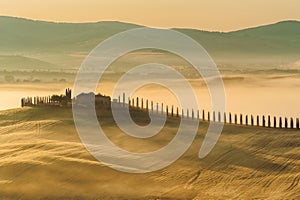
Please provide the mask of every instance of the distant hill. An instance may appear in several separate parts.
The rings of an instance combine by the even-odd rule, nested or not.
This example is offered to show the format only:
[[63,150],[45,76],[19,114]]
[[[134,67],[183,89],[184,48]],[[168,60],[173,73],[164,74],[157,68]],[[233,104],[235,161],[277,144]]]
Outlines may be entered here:
[[0,68],[8,69],[25,70],[29,70],[42,69],[46,70],[51,69],[56,69],[59,67],[55,65],[44,61],[43,61],[33,58],[26,57],[17,55],[0,55]]
[[259,53],[270,54],[298,54],[300,49],[300,22],[296,21],[285,21],[274,24],[252,28],[231,32],[223,33],[202,31],[190,29],[175,29],[190,36],[196,40],[204,46],[209,50],[213,51],[217,51],[219,53],[229,51],[236,53],[247,53],[255,54]]
[[[120,22],[73,23],[59,23],[30,20],[26,19],[2,16],[0,19],[0,54],[26,57],[39,60],[44,63],[42,68],[48,67],[65,68],[78,68],[84,57],[90,51],[99,43],[110,36],[119,32],[139,27],[138,25]],[[177,28],[173,29],[186,34],[194,39],[203,46],[220,66],[240,66],[247,65],[256,66],[279,65],[293,63],[300,59],[300,22],[296,21],[285,21],[274,24],[268,25],[231,32],[212,32],[190,29],[183,29]],[[8,68],[3,65],[0,64],[0,69]],[[1,57],[1,62],[7,62]],[[18,65],[18,69],[23,68]]]
[[218,32],[211,32],[188,29],[175,29],[188,35],[203,45],[206,49],[217,61],[221,62],[223,61],[227,63],[250,63],[253,65],[266,64],[270,63],[275,64],[282,64],[295,61],[300,59],[300,22],[296,21],[285,21],[274,24],[268,25],[236,31],[224,33]]
[[77,51],[89,51],[96,45],[103,40],[114,34],[130,29],[140,27],[137,25],[118,22],[108,22],[86,23],[59,23],[40,21],[36,21],[27,19],[1,16],[0,19],[0,50],[3,51],[68,51],[72,52]]

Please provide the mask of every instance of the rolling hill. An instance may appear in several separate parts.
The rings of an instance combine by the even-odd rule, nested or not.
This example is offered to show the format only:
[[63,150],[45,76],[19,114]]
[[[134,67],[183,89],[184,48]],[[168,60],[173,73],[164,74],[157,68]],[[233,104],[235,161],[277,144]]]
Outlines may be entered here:
[[[1,158],[0,169],[0,193],[1,199],[122,199],[261,199],[299,199],[300,189],[299,185],[300,175],[299,151],[300,139],[299,130],[276,129],[230,125],[225,126],[219,141],[211,153],[204,159],[198,159],[198,152],[209,124],[202,121],[196,137],[191,147],[175,162],[166,168],[154,172],[139,174],[124,173],[111,169],[91,156],[84,147],[77,135],[72,116],[71,108],[55,108],[39,107],[8,110],[0,112],[0,154]],[[104,114],[100,124],[110,140],[123,149],[133,152],[151,152],[162,147],[172,140],[177,131],[178,121],[170,118],[160,133],[148,139],[143,139],[131,137],[123,133],[115,124],[109,113],[101,110]]]
[[[110,21],[91,23],[57,23],[2,16],[0,19],[0,55],[20,55],[24,57],[33,58],[48,63],[49,69],[55,66],[58,68],[78,68],[85,56],[98,44],[105,39],[114,34],[141,26],[127,23]],[[296,21],[285,21],[274,24],[268,25],[231,32],[212,32],[190,29],[182,29],[178,28],[174,29],[190,36],[202,45],[210,54],[219,66],[257,66],[261,67],[266,66],[278,66],[295,62],[300,59],[300,22]],[[12,66],[4,66],[0,65],[0,69],[12,69]],[[18,65],[17,69],[22,68]]]

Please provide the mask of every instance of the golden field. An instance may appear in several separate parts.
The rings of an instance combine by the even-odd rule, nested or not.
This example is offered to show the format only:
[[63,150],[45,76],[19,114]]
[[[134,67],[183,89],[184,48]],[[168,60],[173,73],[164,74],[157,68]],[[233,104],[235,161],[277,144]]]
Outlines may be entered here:
[[[233,125],[226,125],[218,143],[211,153],[204,159],[198,159],[198,153],[208,126],[208,122],[200,122],[198,133],[192,145],[182,157],[170,166],[158,171],[142,174],[132,174],[116,171],[102,164],[91,156],[84,147],[79,138],[75,128],[71,108],[43,108],[24,108],[0,111],[0,199],[300,199],[300,131],[296,130],[264,128]],[[148,139],[134,139],[124,134],[115,125],[109,114],[103,112],[100,123],[110,139],[117,145],[130,151],[141,152],[152,151],[163,146],[172,139],[177,130],[178,119],[169,119],[166,125],[158,135]]]

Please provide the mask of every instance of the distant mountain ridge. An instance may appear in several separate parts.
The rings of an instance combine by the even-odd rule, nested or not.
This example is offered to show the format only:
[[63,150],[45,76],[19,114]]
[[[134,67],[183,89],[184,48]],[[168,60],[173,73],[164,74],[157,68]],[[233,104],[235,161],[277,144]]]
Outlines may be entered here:
[[10,17],[1,17],[0,18],[0,49],[4,50],[56,50],[61,47],[63,51],[73,48],[80,50],[89,50],[97,43],[116,33],[130,29],[140,27],[133,24],[117,22],[108,22],[86,23],[60,23],[41,21],[36,21],[27,19]]
[[[85,55],[103,40],[117,33],[127,30],[140,27],[141,25],[112,21],[89,23],[61,23],[40,21],[4,16],[0,16],[0,55],[21,55],[25,57],[30,57],[48,63],[47,66],[57,65],[58,68],[67,66],[77,58],[71,55],[78,54]],[[281,63],[289,63],[294,62],[300,59],[300,21],[284,21],[273,24],[229,32],[213,32],[191,29],[173,28],[193,38],[204,47],[217,63],[224,64],[222,63],[231,64],[242,63],[251,64],[268,62]],[[76,66],[82,61],[78,60],[71,65]],[[45,53],[51,55],[46,57]],[[0,62],[0,69],[3,68]],[[55,59],[57,55],[60,59]]]

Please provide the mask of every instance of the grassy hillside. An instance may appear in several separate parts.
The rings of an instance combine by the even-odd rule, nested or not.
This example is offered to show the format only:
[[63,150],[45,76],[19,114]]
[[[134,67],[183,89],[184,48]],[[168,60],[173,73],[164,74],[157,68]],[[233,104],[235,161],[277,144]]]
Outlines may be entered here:
[[58,66],[54,64],[50,63],[37,59],[23,56],[17,55],[0,55],[0,68],[3,69],[8,69],[25,70],[44,69],[44,70],[53,69],[59,69],[59,66]]
[[300,22],[296,21],[285,21],[274,24],[227,33],[210,32],[188,29],[176,29],[190,36],[203,45],[216,61],[220,63],[225,63],[228,65],[242,65],[246,66],[248,65],[265,67],[272,66],[276,66],[296,61],[300,59],[299,53],[300,51]]
[[137,25],[117,22],[80,23],[75,24],[71,23],[58,23],[39,21],[10,17],[0,17],[0,25],[1,29],[0,36],[0,47],[1,51],[38,51],[38,52],[42,51],[60,53],[65,51],[72,52],[89,51],[101,41],[116,33],[126,30],[138,27]]
[[[27,58],[37,59],[49,64],[46,68],[50,70],[54,68],[67,69],[77,69],[86,55],[99,43],[110,36],[123,31],[134,28],[139,27],[139,26],[131,24],[116,22],[81,23],[76,24],[68,23],[58,23],[38,21],[11,17],[0,17],[0,55],[20,55]],[[25,62],[23,66],[16,62],[9,65],[0,65],[0,69],[13,70],[29,68]],[[45,69],[44,63],[40,63],[39,65],[32,65],[31,68],[38,69]],[[7,60],[1,59],[5,63],[10,62],[10,58],[5,59]]]
[[[26,57],[37,59],[50,64],[48,67],[50,69],[55,66],[66,69],[73,68],[78,68],[86,55],[100,42],[114,34],[127,30],[139,27],[139,25],[117,22],[77,23],[58,23],[39,21],[10,17],[1,16],[0,19],[0,54],[5,55],[20,55]],[[274,24],[227,33],[202,31],[191,29],[175,29],[191,37],[204,46],[220,67],[224,66],[233,67],[254,66],[265,67],[272,66],[272,67],[295,62],[300,59],[300,22],[294,21],[287,21]],[[16,66],[0,65],[0,69],[19,69],[20,65],[16,64]],[[42,64],[39,66],[33,66],[37,69],[46,67]],[[26,62],[23,68],[27,68]],[[4,60],[2,58],[2,62],[9,62]]]
[[207,51],[218,53],[233,53],[238,55],[243,54],[257,54],[261,53],[267,55],[277,55],[298,54],[300,47],[300,22],[296,21],[285,21],[274,24],[253,28],[232,32],[223,33],[213,32],[208,32],[196,30],[188,29],[176,29],[192,37],[209,50]]
[[[197,155],[207,129],[207,123],[201,123],[195,141],[185,154],[178,160],[168,167],[158,171],[145,174],[134,174],[122,173],[111,169],[95,160],[85,149],[78,138],[73,122],[71,110],[63,108],[23,108],[0,112],[0,155],[1,159],[0,168],[0,196],[4,199],[116,199],[120,198],[135,199],[287,199],[299,199],[300,189],[299,185],[300,169],[299,157],[300,145],[300,133],[296,130],[286,130],[226,125],[218,143],[211,153],[204,159],[200,160]],[[134,139],[124,134],[116,127],[108,114],[104,112],[101,123],[107,135],[113,142],[121,147],[134,152],[145,152],[160,148],[166,144],[172,139],[177,130],[177,121],[169,120],[165,127],[157,136],[147,139]]]

